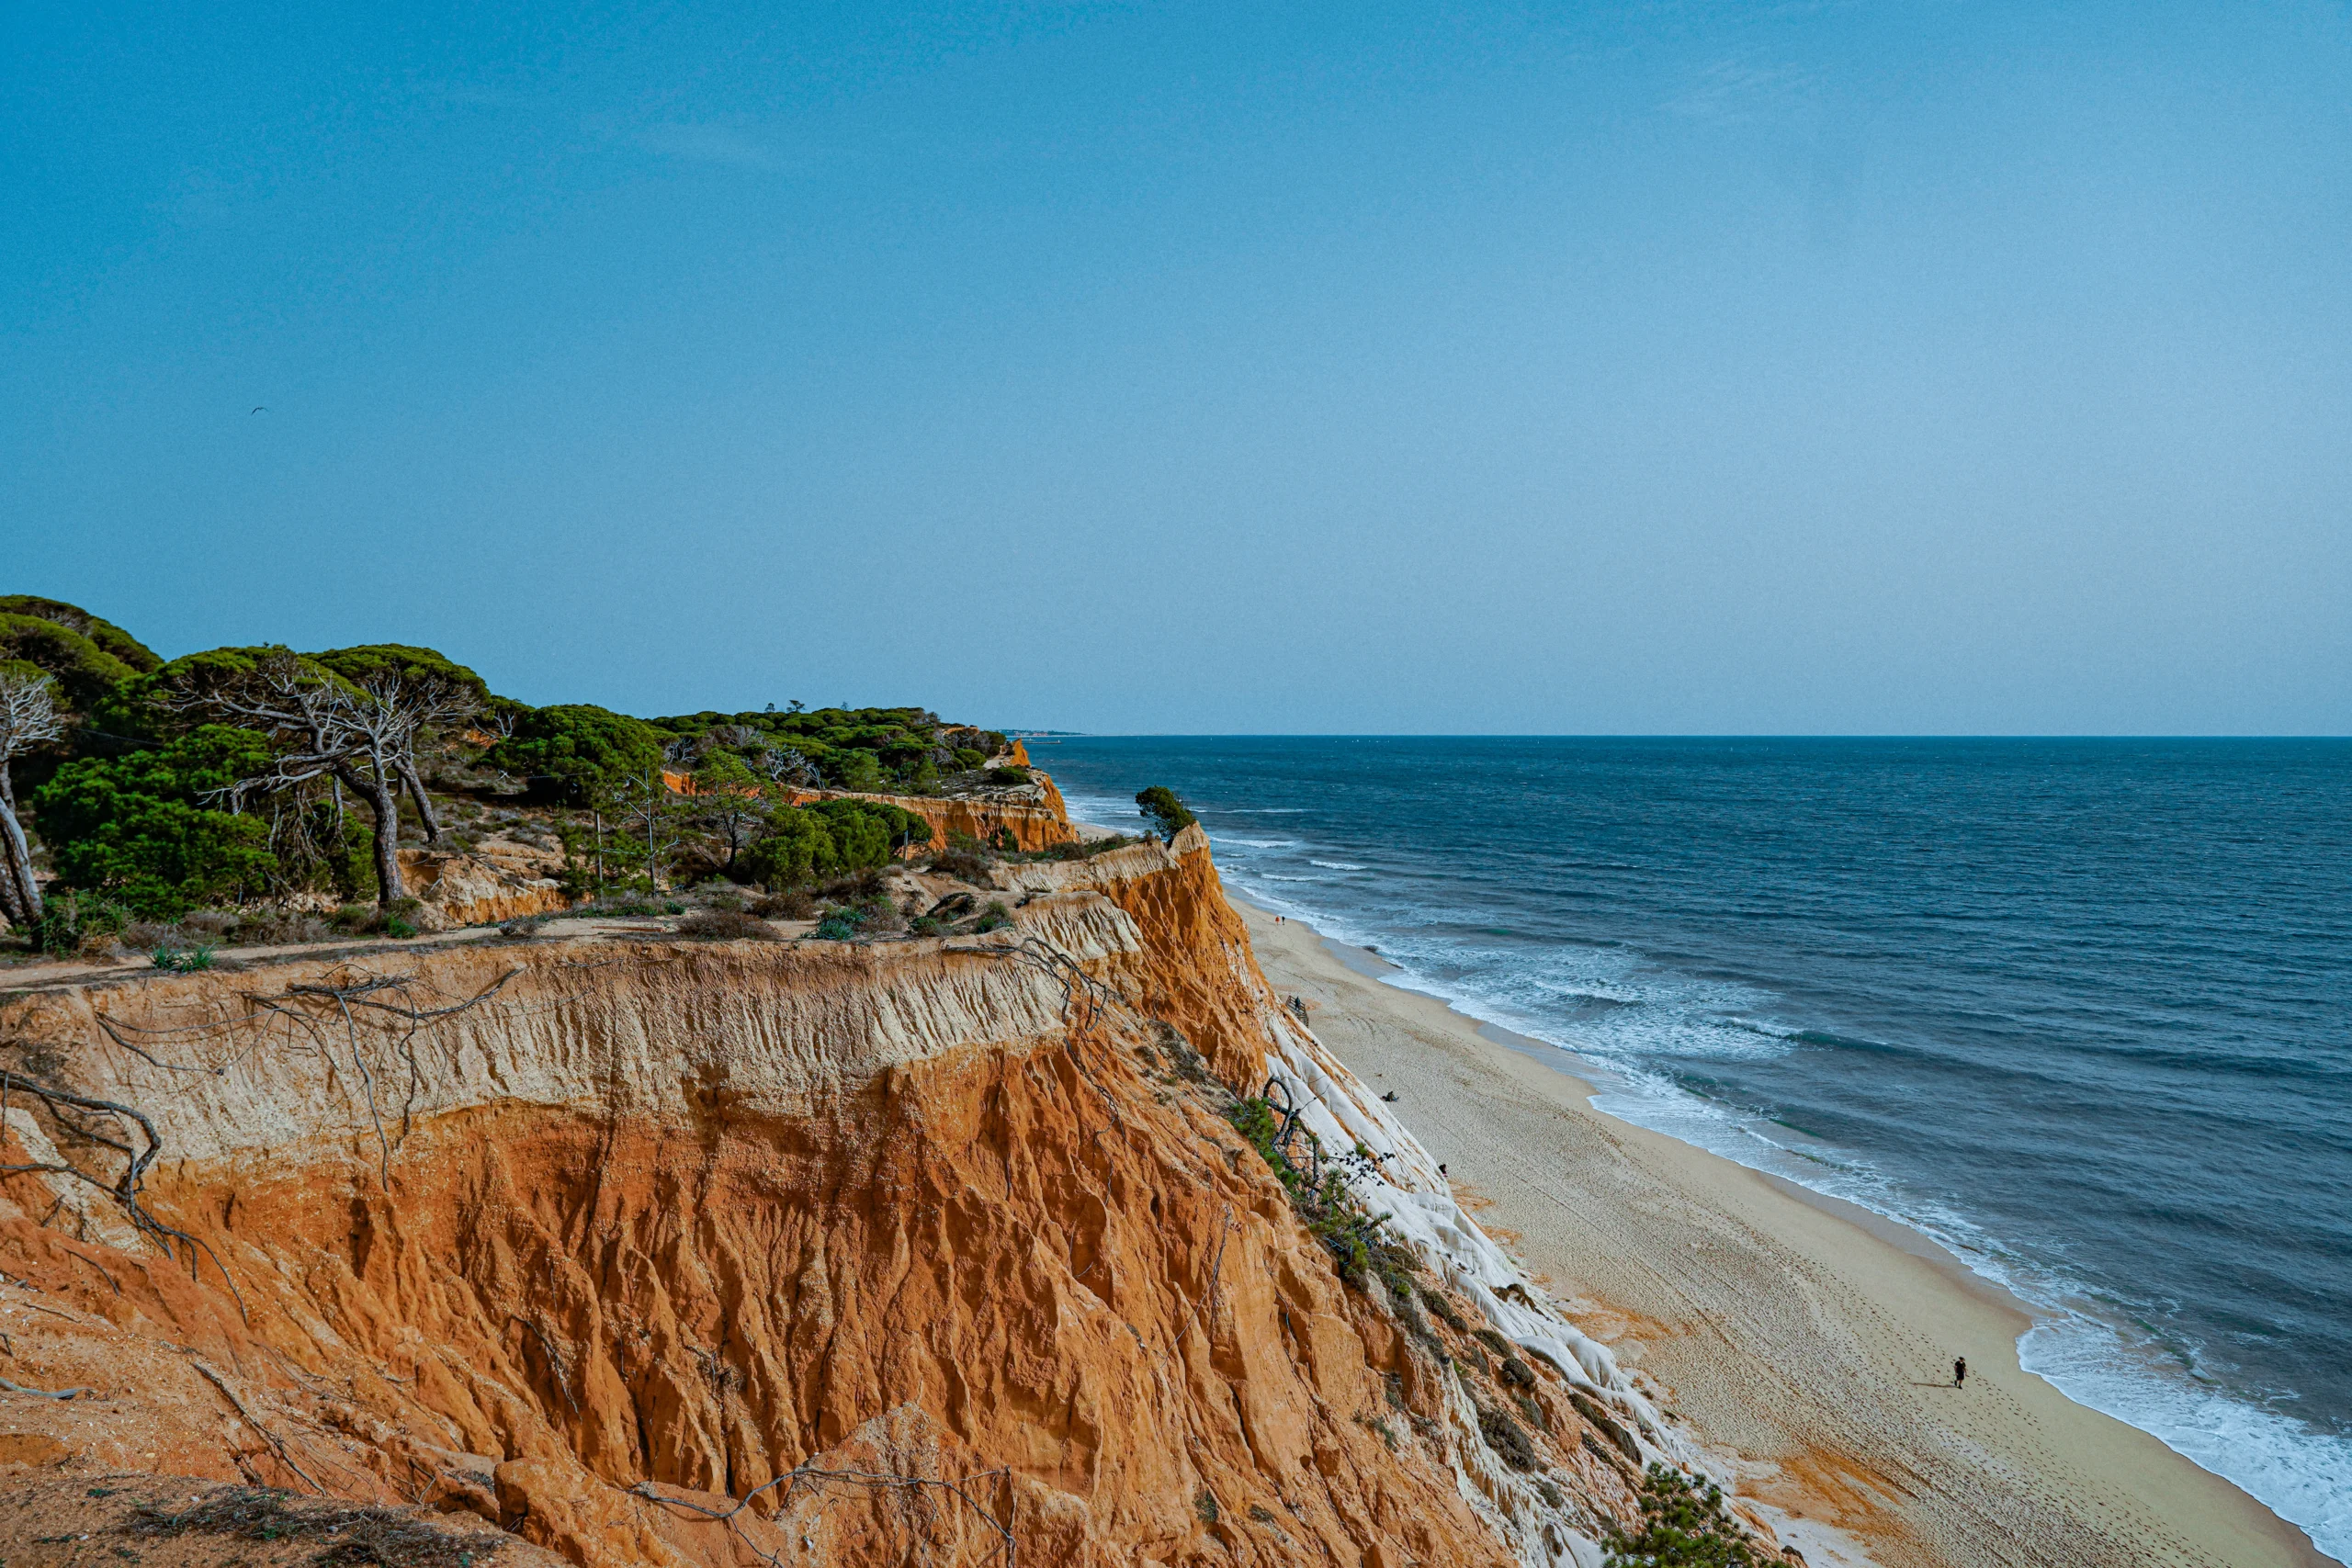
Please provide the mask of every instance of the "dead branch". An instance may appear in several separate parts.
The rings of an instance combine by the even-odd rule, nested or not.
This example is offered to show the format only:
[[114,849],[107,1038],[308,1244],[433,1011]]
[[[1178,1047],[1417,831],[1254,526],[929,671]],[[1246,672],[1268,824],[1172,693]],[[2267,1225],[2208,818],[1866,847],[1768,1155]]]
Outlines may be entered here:
[[[193,1275],[198,1250],[211,1258],[237,1302],[242,1318],[246,1316],[245,1303],[232,1279],[211,1246],[156,1218],[143,1206],[139,1196],[145,1174],[163,1146],[150,1118],[131,1106],[82,1096],[6,1069],[0,1069],[0,1105],[7,1094],[20,1090],[42,1101],[62,1128],[126,1156],[123,1172],[112,1182],[72,1164],[63,1161],[0,1165],[0,1175],[30,1173],[62,1175],[95,1187],[117,1202],[135,1229],[161,1246],[168,1256],[175,1256],[172,1242],[178,1241],[189,1247],[188,1262]],[[69,1113],[77,1111],[110,1116],[136,1124],[145,1146],[134,1153],[127,1142],[107,1137]]]
[[247,671],[169,695],[166,705],[265,733],[277,750],[263,770],[210,793],[234,813],[254,797],[279,795],[326,780],[350,787],[367,801],[374,819],[379,903],[388,905],[403,895],[397,858],[400,795],[413,793],[430,841],[438,841],[439,829],[418,772],[414,750],[426,730],[469,719],[480,705],[472,694],[444,680],[385,674],[347,682],[288,652],[279,652]]
[[1092,1038],[1104,1015],[1115,1008],[1138,1017],[1135,1010],[1113,987],[1087,973],[1069,953],[1033,935],[1011,948],[992,950],[1046,976],[1059,987],[1062,997],[1060,1018],[1065,1027],[1065,1046],[1081,1076],[1102,1099],[1114,1127],[1125,1126],[1114,1099],[1091,1069],[1080,1046]]
[[77,1387],[56,1391],[42,1390],[21,1385],[5,1379],[0,1379],[0,1390],[51,1399],[64,1401],[89,1394],[92,1391],[86,1387]]
[[1219,1241],[1213,1263],[1210,1285],[1208,1330],[1213,1337],[1219,1317],[1221,1265],[1232,1226],[1231,1207],[1227,1204],[1221,1214],[1219,1228]]
[[189,1365],[216,1387],[250,1427],[262,1437],[289,1471],[300,1478],[321,1495],[326,1495],[326,1490],[296,1463],[284,1441],[255,1417],[220,1375],[202,1361],[189,1357]]

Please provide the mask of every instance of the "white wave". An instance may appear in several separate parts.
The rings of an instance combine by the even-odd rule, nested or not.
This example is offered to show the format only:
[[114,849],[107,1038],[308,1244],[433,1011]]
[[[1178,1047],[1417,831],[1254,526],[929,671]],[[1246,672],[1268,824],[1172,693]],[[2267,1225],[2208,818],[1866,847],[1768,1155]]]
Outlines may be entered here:
[[1299,840],[1285,839],[1250,839],[1211,832],[1209,836],[1213,845],[1219,844],[1253,848],[1272,848],[1298,847]]
[[[2149,1433],[2199,1466],[2229,1481],[2310,1535],[2322,1553],[2352,1565],[2352,1439],[2320,1431],[2285,1414],[2199,1386],[2131,1345],[2115,1325],[2074,1305],[2085,1295],[2065,1280],[2024,1261],[1945,1204],[1927,1201],[1849,1153],[1687,1092],[1650,1063],[1778,1055],[1796,1047],[1795,1030],[1753,1015],[1763,998],[1747,988],[1640,976],[1625,954],[1559,948],[1546,954],[1550,974],[1521,968],[1434,978],[1421,966],[1455,967],[1467,954],[1444,940],[1369,927],[1333,912],[1252,893],[1341,942],[1372,948],[1400,967],[1383,983],[1439,998],[1464,1014],[1560,1049],[1564,1066],[1595,1084],[1595,1110],[1862,1207],[1929,1237],[1978,1273],[2024,1299],[2039,1315],[2018,1347],[2021,1364],[2071,1399]],[[1577,998],[1637,1004],[1568,1024],[1544,1015],[1544,1008]]]
[[1310,864],[1327,869],[1347,872],[1354,872],[1367,870],[1366,866],[1359,863],[1310,858]]
[[2193,1462],[2228,1480],[2309,1534],[2320,1551],[2340,1562],[2352,1562],[2352,1439],[2316,1430],[2287,1415],[2220,1394],[2151,1366],[2112,1326],[2082,1314],[2071,1313],[2038,1321],[2018,1343],[2020,1363],[2072,1399],[2149,1433]]

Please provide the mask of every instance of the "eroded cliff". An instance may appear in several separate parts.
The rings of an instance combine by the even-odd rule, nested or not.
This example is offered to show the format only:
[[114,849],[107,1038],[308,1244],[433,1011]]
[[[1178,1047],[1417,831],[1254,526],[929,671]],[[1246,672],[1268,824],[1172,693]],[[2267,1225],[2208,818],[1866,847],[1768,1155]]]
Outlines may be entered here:
[[[83,1396],[11,1399],[0,1460],[232,1480],[469,1511],[581,1562],[1583,1563],[1607,1520],[1629,1517],[1635,1461],[1663,1453],[1640,1398],[1462,1216],[1424,1153],[1268,992],[1196,830],[1177,841],[1002,872],[1014,923],[980,938],[860,943],[703,942],[631,934],[460,945],[24,993],[0,1010],[8,1174],[0,1185],[0,1326],[16,1383]],[[1419,1257],[1411,1286],[1348,1284],[1227,1110],[1272,1076],[1328,1149],[1363,1151],[1351,1180]]]

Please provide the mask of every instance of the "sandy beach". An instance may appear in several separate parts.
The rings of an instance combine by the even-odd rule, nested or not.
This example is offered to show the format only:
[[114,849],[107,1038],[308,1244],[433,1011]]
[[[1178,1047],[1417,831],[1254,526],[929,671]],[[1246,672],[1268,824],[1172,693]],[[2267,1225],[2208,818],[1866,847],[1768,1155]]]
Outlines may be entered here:
[[[2239,1490],[2133,1428],[2075,1403],[2018,1366],[2015,1342],[2030,1323],[2020,1304],[1912,1232],[1590,1109],[1589,1086],[1561,1069],[1570,1059],[1375,979],[1382,961],[1250,906],[1237,895],[1264,972],[1279,992],[1306,998],[1316,1032],[1358,1076],[1385,1093],[1496,1235],[1645,1382],[1704,1450],[1736,1468],[1742,1491],[1788,1521],[1784,1535],[1816,1565],[1860,1559],[1892,1568],[1939,1565],[2329,1565],[2302,1534]],[[1964,1390],[1951,1386],[1955,1355],[1971,1369]]]

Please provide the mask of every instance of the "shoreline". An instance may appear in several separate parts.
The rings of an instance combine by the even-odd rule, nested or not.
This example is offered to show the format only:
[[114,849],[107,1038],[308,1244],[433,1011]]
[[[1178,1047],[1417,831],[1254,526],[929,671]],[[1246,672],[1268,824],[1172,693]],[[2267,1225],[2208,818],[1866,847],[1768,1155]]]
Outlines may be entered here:
[[[2198,1564],[2335,1568],[2303,1534],[2242,1490],[2128,1424],[2076,1403],[2018,1363],[2018,1339],[2035,1321],[2027,1304],[1924,1235],[1873,1212],[1599,1111],[1567,1053],[1459,1012],[1439,998],[1383,982],[1396,965],[1256,904],[1226,885],[1276,990],[1307,998],[1316,1034],[1365,1082],[1398,1094],[1398,1114],[1451,1173],[1465,1206],[1626,1367],[1655,1385],[1685,1430],[1815,1564]],[[1969,1359],[1967,1389],[1951,1387],[1953,1355]]]

